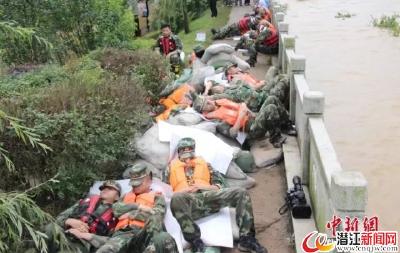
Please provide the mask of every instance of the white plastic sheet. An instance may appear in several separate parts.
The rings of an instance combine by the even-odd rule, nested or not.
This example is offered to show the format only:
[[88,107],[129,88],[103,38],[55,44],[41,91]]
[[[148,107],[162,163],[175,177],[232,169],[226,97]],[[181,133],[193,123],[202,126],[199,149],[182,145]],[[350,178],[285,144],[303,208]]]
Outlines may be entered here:
[[232,147],[221,140],[213,134],[209,132],[189,127],[168,124],[168,123],[161,121],[158,123],[159,129],[159,140],[162,142],[170,142],[170,159],[172,160],[176,152],[176,146],[180,139],[187,137],[192,137],[196,142],[196,155],[201,157],[211,164],[213,168],[224,174],[225,174],[233,157],[234,150]]

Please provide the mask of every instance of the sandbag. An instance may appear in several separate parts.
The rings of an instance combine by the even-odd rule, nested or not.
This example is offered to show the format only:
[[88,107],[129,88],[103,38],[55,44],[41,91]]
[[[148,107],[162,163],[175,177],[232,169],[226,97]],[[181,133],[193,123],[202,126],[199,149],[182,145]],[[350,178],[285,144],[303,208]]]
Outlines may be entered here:
[[255,186],[256,184],[256,180],[248,176],[246,176],[246,178],[242,180],[238,180],[234,179],[226,178],[226,181],[229,187],[236,187],[249,189]]
[[215,63],[222,62],[229,63],[233,63],[234,59],[232,54],[228,54],[223,52],[216,54],[211,57],[207,62],[207,65],[210,66],[214,66]]
[[241,180],[247,179],[246,178],[247,176],[241,169],[234,161],[232,161],[229,166],[227,171],[225,175],[226,178]]
[[198,68],[193,70],[193,74],[191,80],[190,78],[189,84],[193,86],[199,85],[203,85],[205,78],[207,77],[215,74],[215,69],[211,66],[205,66],[207,67]]
[[139,137],[135,137],[133,141],[133,146],[138,155],[144,160],[154,165],[157,169],[161,170],[165,168],[168,164],[169,156],[170,152],[169,149],[169,143],[164,143],[159,141],[159,134],[158,125],[156,124],[146,131],[144,135]]
[[234,161],[240,168],[243,172],[247,173],[252,172],[256,169],[255,160],[252,154],[248,151],[240,150],[236,155],[236,159],[235,157]]
[[216,132],[216,123],[209,121],[203,121],[198,124],[191,126],[191,127],[202,130],[213,133],[215,134]]
[[249,71],[250,69],[250,65],[244,60],[239,57],[235,56],[237,55],[232,55],[233,61],[233,63],[236,63],[241,70],[244,71]]
[[212,56],[223,52],[229,54],[231,54],[235,52],[234,47],[230,46],[229,44],[223,43],[218,43],[210,46],[206,49],[204,54],[201,59],[201,60],[203,63],[207,63],[211,58]]
[[265,79],[266,85],[269,85],[273,83],[275,76],[277,76],[279,72],[279,71],[277,67],[271,66],[268,70],[266,74],[265,75]]
[[236,147],[240,149],[241,147],[240,143],[235,140],[231,138],[229,138],[219,133],[217,133],[216,136],[224,142],[229,145],[233,147]]
[[[152,164],[144,160],[140,159],[136,160],[130,165],[135,165],[139,163],[144,164],[146,165],[148,169],[152,172],[154,177],[161,178],[161,171],[158,169]],[[128,172],[129,168],[127,168],[123,173],[122,177],[125,179],[130,179],[130,176]]]
[[203,121],[203,119],[199,114],[184,112],[179,112],[178,114],[171,117],[166,121],[171,124],[176,125],[190,126],[198,124]]

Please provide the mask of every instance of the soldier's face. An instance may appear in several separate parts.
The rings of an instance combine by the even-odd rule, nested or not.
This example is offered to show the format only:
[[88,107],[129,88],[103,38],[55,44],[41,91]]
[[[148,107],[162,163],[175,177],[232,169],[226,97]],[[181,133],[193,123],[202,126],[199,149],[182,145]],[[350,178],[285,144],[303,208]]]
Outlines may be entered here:
[[106,203],[113,203],[119,199],[119,192],[117,191],[113,188],[109,187],[105,187],[100,193],[100,198]]
[[202,111],[205,112],[210,112],[215,110],[216,108],[215,102],[210,100],[207,100],[206,104],[204,106]]
[[170,36],[171,32],[171,29],[168,27],[166,27],[161,30],[162,34],[162,36],[166,37]]
[[238,67],[232,66],[232,67],[227,70],[229,71],[227,71],[229,75],[233,75],[238,73],[239,71],[240,73],[240,69]]
[[134,187],[133,188],[133,192],[136,194],[141,194],[149,192],[150,190],[151,185],[152,181],[150,176],[148,174],[143,180],[142,184],[140,186]]

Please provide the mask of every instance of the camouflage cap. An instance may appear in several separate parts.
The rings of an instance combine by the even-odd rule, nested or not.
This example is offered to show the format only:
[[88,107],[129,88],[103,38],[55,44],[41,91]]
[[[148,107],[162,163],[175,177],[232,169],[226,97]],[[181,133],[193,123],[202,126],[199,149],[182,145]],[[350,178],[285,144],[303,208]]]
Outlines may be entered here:
[[196,54],[197,53],[202,51],[206,49],[205,48],[203,45],[199,44],[197,45],[193,48],[193,50]]
[[231,68],[233,67],[237,67],[239,65],[237,63],[233,63],[229,62],[224,68],[223,71],[224,69],[225,75],[228,75],[227,71]]
[[[194,139],[189,137],[184,137],[186,138],[183,138],[179,141],[177,146],[178,154],[179,158],[182,159],[193,158],[195,155],[195,141]],[[189,148],[188,147],[193,149],[180,152],[181,149],[184,148]]]
[[203,96],[198,95],[194,93],[191,93],[192,99],[193,99],[193,103],[192,105],[193,109],[199,112],[202,112],[203,108],[207,101],[205,97]]
[[134,187],[137,187],[141,185],[145,177],[152,174],[152,172],[148,169],[147,165],[142,163],[138,163],[138,164],[132,166],[128,168],[128,172],[130,177],[130,185]]
[[121,195],[121,191],[122,189],[120,184],[114,180],[108,180],[104,181],[102,185],[99,188],[100,192],[101,191],[106,188],[111,188],[117,191],[118,191],[119,195]]

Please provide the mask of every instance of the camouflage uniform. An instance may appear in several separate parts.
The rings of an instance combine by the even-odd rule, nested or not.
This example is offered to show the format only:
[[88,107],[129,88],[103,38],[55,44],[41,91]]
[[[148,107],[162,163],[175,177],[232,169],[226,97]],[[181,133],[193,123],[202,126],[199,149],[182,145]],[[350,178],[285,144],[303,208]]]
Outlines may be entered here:
[[248,50],[249,58],[248,62],[252,64],[254,64],[257,60],[257,52],[259,52],[263,54],[272,55],[277,54],[279,50],[279,49],[278,45],[272,47],[264,44],[263,43],[268,36],[270,35],[270,31],[266,28],[265,27],[256,37],[254,36],[242,36],[240,40],[235,47],[235,49],[246,49]]
[[[236,220],[239,227],[241,236],[255,236],[254,223],[254,219],[251,201],[250,197],[246,190],[241,188],[226,188],[226,183],[224,177],[218,172],[212,169],[209,164],[209,169],[211,173],[210,184],[218,186],[220,190],[201,190],[195,193],[186,193],[178,192],[173,194],[171,201],[171,210],[181,227],[184,238],[188,241],[191,242],[201,237],[201,233],[199,227],[194,221],[217,212],[222,208],[227,207],[232,207],[236,208]],[[166,178],[169,184],[169,177],[168,173]]]
[[[47,244],[49,249],[49,253],[62,252],[70,252],[85,253],[97,248],[105,242],[109,237],[107,236],[103,236],[93,235],[93,238],[89,241],[78,239],[69,233],[65,234],[67,240],[69,248],[67,249],[61,249],[59,243],[61,237],[60,233],[62,233],[68,229],[65,225],[66,220],[70,218],[80,219],[81,214],[82,216],[82,211],[80,207],[80,200],[74,204],[74,205],[67,209],[57,216],[55,224],[50,224],[45,227],[45,232],[48,237]],[[111,204],[106,204],[100,201],[97,205],[93,213],[94,216],[101,214],[112,206]],[[103,187],[112,187],[121,193],[121,186],[113,180],[104,182],[100,189],[101,191]]]
[[[135,220],[139,220],[145,222],[144,227],[134,226],[129,226],[115,231],[111,238],[105,242],[106,243],[95,252],[98,253],[136,252],[139,253],[143,252],[152,253],[174,253],[178,252],[175,241],[172,236],[165,232],[165,229],[163,223],[166,207],[164,196],[156,194],[154,200],[153,213],[146,212],[139,209],[137,204],[127,204],[122,201],[117,202],[113,206],[114,212],[117,217],[119,217],[127,213],[134,217]],[[131,178],[130,184],[133,186],[138,186],[142,183],[143,178],[151,173],[147,168],[147,166],[142,164],[137,164],[131,168],[131,172],[133,171],[137,177],[133,178],[130,172]]]
[[215,32],[212,37],[214,41],[215,40],[223,39],[227,37],[240,36],[241,34],[238,23],[233,23],[233,24],[225,26],[217,30],[216,33]]

